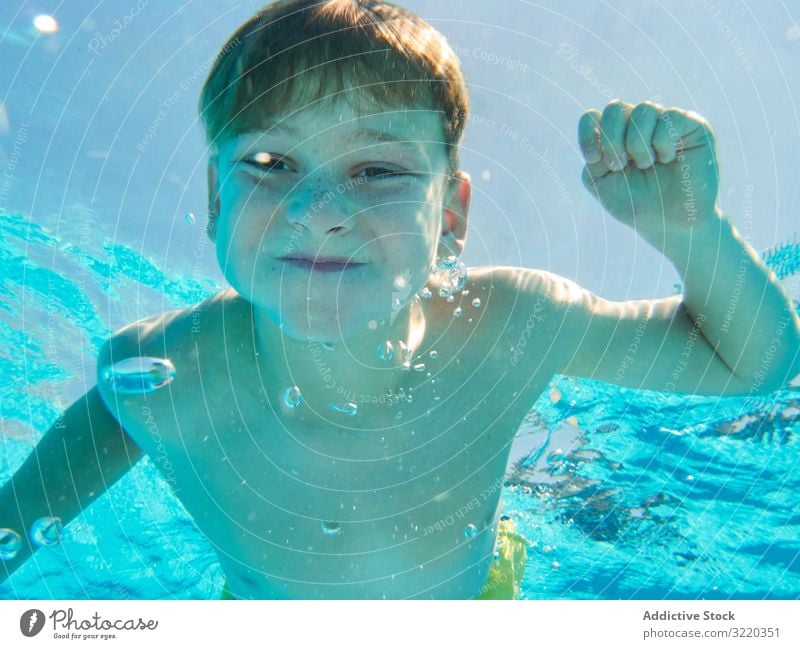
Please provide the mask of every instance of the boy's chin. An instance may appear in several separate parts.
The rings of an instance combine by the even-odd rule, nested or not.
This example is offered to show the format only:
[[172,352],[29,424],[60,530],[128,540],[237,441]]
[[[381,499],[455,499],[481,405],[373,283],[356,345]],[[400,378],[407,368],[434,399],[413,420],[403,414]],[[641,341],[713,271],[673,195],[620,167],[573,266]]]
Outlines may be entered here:
[[377,322],[374,318],[366,317],[357,318],[352,316],[346,317],[337,316],[330,318],[316,318],[310,317],[296,318],[286,315],[280,321],[282,334],[298,341],[314,340],[321,342],[334,344],[349,340],[356,339],[369,333],[373,333],[377,326]]

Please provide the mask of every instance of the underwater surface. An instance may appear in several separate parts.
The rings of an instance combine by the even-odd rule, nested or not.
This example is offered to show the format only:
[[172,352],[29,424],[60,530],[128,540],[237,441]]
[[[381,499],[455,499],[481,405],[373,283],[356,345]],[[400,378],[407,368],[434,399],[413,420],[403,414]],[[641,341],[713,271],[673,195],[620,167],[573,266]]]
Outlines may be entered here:
[[[514,442],[503,494],[504,508],[531,543],[523,586],[525,599],[797,598],[800,594],[800,440],[800,385],[770,395],[745,398],[692,397],[626,390],[596,382],[561,377],[555,380],[528,415]],[[170,277],[134,249],[96,237],[69,243],[43,226],[19,215],[0,216],[0,433],[0,482],[5,482],[64,408],[94,385],[96,352],[115,327],[156,312],[193,304],[222,288],[196,273]],[[217,598],[224,578],[213,551],[147,457],[105,495],[69,525],[60,544],[43,548],[0,587],[1,598],[44,599]],[[798,302],[800,283],[800,245],[795,238],[762,254]],[[187,219],[187,232],[202,227]]]

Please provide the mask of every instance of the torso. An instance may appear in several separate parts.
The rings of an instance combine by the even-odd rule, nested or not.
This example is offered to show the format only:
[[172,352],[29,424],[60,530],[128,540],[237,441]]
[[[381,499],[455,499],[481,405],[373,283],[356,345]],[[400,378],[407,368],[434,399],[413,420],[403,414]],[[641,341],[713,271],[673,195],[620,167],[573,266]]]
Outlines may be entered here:
[[[357,417],[307,407],[287,408],[282,404],[285,385],[271,385],[253,356],[250,308],[234,291],[222,292],[202,305],[199,322],[190,309],[156,322],[140,355],[164,356],[165,347],[178,372],[169,389],[123,399],[121,425],[152,459],[219,555],[232,594],[244,598],[468,598],[476,596],[485,582],[492,558],[502,484],[511,441],[525,415],[553,375],[552,359],[534,376],[524,376],[511,361],[511,349],[522,332],[504,328],[503,307],[482,290],[479,272],[468,286],[471,294],[463,303],[464,315],[456,321],[449,316],[455,306],[436,299],[428,303],[426,340],[436,340],[437,359],[426,358],[426,372],[416,372],[412,403],[404,400],[391,405],[360,402]],[[547,333],[535,330],[526,345],[532,354],[539,335],[544,346]],[[474,296],[482,296],[483,311],[470,306]],[[498,318],[486,313],[491,306]]]

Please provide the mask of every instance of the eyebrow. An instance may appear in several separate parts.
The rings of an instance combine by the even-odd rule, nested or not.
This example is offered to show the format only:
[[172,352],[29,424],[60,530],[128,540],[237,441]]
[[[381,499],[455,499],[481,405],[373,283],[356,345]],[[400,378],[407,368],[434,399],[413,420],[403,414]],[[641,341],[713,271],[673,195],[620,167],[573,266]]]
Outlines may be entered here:
[[382,141],[402,143],[411,143],[416,144],[417,142],[409,139],[408,137],[402,137],[380,130],[364,127],[360,127],[353,132],[354,137],[361,139]]
[[[348,137],[352,137],[363,140],[386,142],[392,142],[414,146],[418,146],[419,142],[414,140],[381,130],[367,127],[359,127]],[[297,129],[285,124],[277,122],[270,122],[263,125],[264,131],[278,131],[299,139],[299,134]]]

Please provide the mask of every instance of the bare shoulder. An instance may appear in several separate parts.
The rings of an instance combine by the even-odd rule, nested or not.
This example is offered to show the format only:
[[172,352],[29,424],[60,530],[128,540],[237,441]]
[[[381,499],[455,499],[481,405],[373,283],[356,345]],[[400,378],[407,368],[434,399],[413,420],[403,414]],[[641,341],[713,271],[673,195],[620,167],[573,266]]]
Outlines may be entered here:
[[98,390],[107,406],[114,413],[118,412],[120,405],[111,387],[105,379],[107,375],[104,371],[112,365],[128,358],[141,357],[166,358],[189,375],[196,364],[193,359],[199,349],[206,349],[219,343],[215,336],[219,331],[226,314],[240,318],[243,311],[243,300],[231,289],[216,294],[197,304],[187,307],[168,311],[150,316],[129,324],[114,332],[105,342],[98,353],[97,366],[97,378]]
[[547,372],[563,366],[564,357],[577,333],[574,315],[581,310],[586,292],[574,282],[553,273],[537,269],[505,266],[489,266],[469,269],[467,305],[477,297],[486,314],[482,314],[484,331],[508,357],[513,367],[519,366],[529,372],[533,370]]
[[553,315],[580,301],[583,293],[582,289],[572,281],[553,273],[538,269],[506,266],[488,266],[469,269],[468,280],[469,297],[476,296],[498,315],[513,321],[522,314],[529,314],[534,309],[542,315]]

